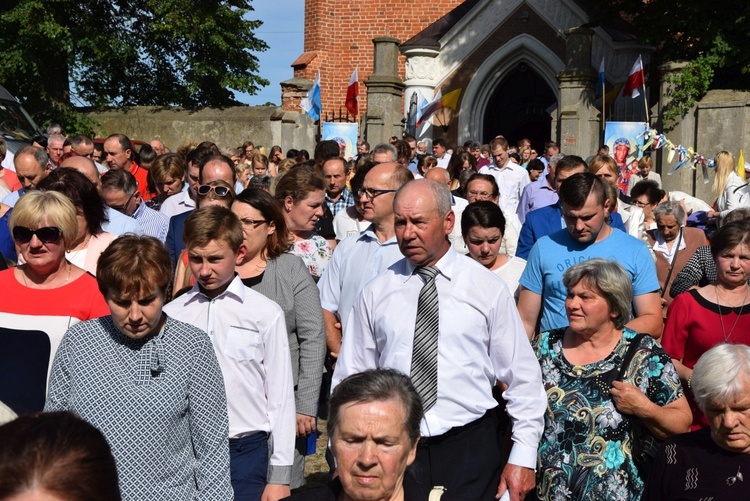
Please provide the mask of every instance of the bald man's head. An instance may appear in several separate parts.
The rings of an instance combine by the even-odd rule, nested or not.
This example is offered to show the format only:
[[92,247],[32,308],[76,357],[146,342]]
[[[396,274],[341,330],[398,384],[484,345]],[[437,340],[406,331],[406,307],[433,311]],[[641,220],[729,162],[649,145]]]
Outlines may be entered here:
[[166,152],[166,148],[163,142],[157,139],[155,139],[150,142],[150,145],[156,153],[158,155],[165,154]]
[[88,158],[80,156],[75,156],[67,158],[63,161],[60,167],[63,168],[72,168],[83,174],[88,179],[99,189],[101,188],[101,182],[99,173],[93,161]]
[[425,173],[424,178],[432,180],[444,185],[450,188],[450,175],[448,171],[443,168],[435,167],[430,169]]

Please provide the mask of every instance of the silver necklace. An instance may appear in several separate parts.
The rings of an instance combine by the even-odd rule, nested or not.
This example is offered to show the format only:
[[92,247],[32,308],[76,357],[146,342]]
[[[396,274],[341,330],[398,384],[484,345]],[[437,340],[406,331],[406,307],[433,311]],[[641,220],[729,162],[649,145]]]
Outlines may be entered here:
[[[728,334],[726,333],[725,328],[723,321],[723,316],[721,310],[720,298],[718,292],[718,286],[714,285],[717,304],[719,312],[720,322],[724,339],[724,343],[729,343],[729,340],[742,314],[748,295],[748,290],[750,290],[750,287],[746,286],[746,290],[739,311],[732,327]],[[734,307],[728,306],[731,312]]]

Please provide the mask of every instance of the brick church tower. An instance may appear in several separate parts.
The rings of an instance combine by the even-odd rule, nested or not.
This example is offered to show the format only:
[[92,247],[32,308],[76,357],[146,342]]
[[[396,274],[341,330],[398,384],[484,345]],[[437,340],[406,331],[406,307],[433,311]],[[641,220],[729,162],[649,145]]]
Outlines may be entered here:
[[[359,109],[360,117],[366,109],[366,88],[363,83],[373,71],[373,37],[391,36],[403,42],[409,39],[459,5],[464,0],[432,0],[428,2],[416,0],[305,0],[305,35],[304,52],[292,63],[295,77],[314,80],[317,70],[321,72],[321,93],[323,112],[338,112],[339,108],[346,112],[344,105],[348,82],[355,67],[359,67],[360,94]],[[399,73],[403,79],[405,58],[402,54],[399,59]]]

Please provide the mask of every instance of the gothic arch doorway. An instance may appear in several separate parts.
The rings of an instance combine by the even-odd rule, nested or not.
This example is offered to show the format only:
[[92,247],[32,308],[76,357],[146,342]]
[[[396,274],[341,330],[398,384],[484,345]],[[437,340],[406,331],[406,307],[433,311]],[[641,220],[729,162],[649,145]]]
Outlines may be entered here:
[[522,61],[506,74],[489,99],[485,110],[483,128],[483,142],[488,142],[501,133],[513,146],[520,138],[527,137],[541,155],[544,142],[550,140],[552,119],[547,110],[557,101],[556,94],[542,77],[529,63]]

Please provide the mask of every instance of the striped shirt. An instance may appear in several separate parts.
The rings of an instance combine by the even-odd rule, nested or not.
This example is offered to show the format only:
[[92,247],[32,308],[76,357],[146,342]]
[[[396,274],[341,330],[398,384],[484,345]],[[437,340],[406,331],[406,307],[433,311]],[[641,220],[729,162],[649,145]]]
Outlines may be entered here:
[[147,207],[145,203],[141,202],[133,214],[133,218],[139,222],[145,235],[154,237],[165,243],[169,225],[169,218],[164,214]]

